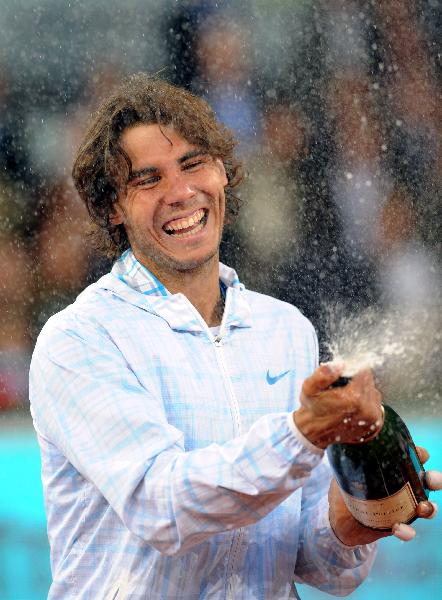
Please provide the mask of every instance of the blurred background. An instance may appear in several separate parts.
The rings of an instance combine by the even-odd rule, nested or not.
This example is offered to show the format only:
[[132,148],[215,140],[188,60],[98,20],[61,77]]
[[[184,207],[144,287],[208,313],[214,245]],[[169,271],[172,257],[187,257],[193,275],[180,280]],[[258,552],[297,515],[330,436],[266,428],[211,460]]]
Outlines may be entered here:
[[[109,262],[95,253],[89,244],[87,215],[71,184],[71,164],[91,111],[125,75],[138,71],[157,73],[206,97],[224,123],[236,132],[248,175],[240,195],[242,206],[238,219],[226,228],[221,259],[236,268],[246,286],[296,304],[317,328],[323,360],[331,355],[329,345],[344,333],[367,349],[367,340],[388,355],[379,372],[387,400],[404,416],[416,440],[431,451],[430,468],[442,466],[440,356],[441,341],[442,109],[442,0],[246,0],[239,1],[106,0],[1,0],[0,21],[0,318],[0,600],[38,600],[46,598],[50,575],[37,446],[30,421],[27,393],[28,366],[36,336],[49,316],[73,300],[79,291],[110,268]],[[372,576],[352,597],[360,600],[395,595],[396,600],[438,598],[442,584],[441,518],[433,523],[417,523],[418,540],[407,546],[394,539],[383,542]],[[305,599],[326,598],[323,594],[300,585],[300,596]]]

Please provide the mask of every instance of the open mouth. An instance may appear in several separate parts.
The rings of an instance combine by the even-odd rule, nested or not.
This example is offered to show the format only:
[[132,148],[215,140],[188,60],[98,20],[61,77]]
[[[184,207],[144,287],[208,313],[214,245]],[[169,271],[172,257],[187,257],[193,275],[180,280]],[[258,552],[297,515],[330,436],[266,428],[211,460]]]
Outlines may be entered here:
[[207,221],[208,213],[208,209],[198,209],[191,215],[185,218],[175,219],[165,224],[163,228],[168,235],[181,238],[188,237],[195,234],[203,229]]

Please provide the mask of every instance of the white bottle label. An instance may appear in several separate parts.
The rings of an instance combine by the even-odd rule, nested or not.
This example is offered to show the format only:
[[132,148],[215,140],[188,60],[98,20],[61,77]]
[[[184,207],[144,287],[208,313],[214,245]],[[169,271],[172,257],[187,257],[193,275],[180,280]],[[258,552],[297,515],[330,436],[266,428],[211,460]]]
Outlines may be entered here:
[[409,483],[407,482],[399,491],[392,495],[381,499],[373,500],[364,500],[356,498],[341,490],[346,504],[349,510],[356,519],[365,526],[378,529],[390,529],[396,523],[407,523],[415,514],[417,502]]

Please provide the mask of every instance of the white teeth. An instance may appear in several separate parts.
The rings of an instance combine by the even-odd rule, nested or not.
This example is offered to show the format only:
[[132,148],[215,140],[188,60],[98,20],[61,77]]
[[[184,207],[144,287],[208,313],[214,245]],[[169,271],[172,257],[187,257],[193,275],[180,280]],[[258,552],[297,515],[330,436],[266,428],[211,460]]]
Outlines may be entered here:
[[[191,227],[198,223],[200,223],[205,213],[203,209],[198,209],[194,214],[186,218],[177,219],[167,224],[165,228],[166,232],[177,231]],[[185,235],[194,233],[198,230],[199,231],[201,229],[193,229],[192,232],[187,232],[180,234],[174,233],[175,237],[182,237]]]
[[200,231],[204,226],[204,225],[205,224],[201,223],[200,224],[190,231],[182,233],[175,233],[173,237],[176,238],[184,238],[189,237]]

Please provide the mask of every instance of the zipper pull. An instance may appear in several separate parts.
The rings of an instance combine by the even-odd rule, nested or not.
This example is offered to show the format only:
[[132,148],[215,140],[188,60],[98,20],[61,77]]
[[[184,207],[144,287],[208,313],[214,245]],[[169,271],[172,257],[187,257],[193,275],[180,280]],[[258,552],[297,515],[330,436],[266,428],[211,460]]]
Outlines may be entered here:
[[222,337],[219,335],[217,335],[214,340],[214,344],[216,347],[220,347],[222,344]]

